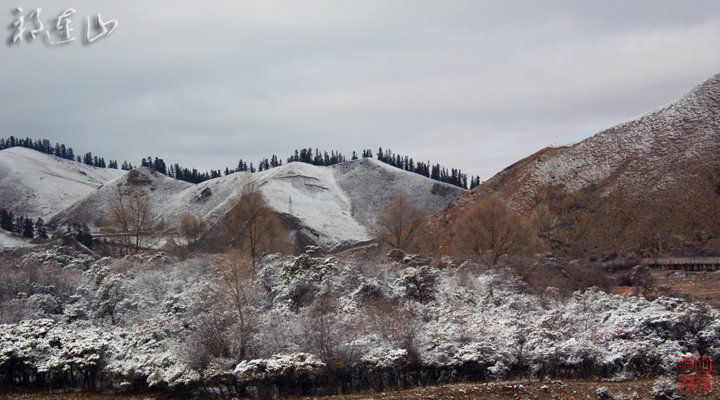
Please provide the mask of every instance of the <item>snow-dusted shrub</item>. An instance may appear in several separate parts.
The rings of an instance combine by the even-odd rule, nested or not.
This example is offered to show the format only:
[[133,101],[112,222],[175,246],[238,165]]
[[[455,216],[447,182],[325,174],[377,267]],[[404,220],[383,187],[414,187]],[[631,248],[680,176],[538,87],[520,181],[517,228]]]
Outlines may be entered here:
[[[662,297],[652,301],[643,298],[612,295],[597,289],[582,290],[565,297],[560,293],[549,295],[532,290],[508,268],[488,271],[465,262],[456,268],[410,267],[401,263],[357,257],[337,258],[307,254],[296,257],[267,255],[242,283],[257,282],[257,290],[245,293],[253,330],[244,342],[246,361],[237,350],[239,334],[233,296],[222,296],[215,269],[215,257],[198,257],[179,262],[101,259],[91,264],[61,296],[42,290],[0,298],[0,316],[13,315],[13,322],[48,315],[53,317],[0,326],[0,380],[19,385],[51,380],[66,387],[93,386],[76,377],[81,373],[112,387],[130,389],[190,389],[232,393],[240,378],[256,394],[264,388],[275,394],[292,392],[288,375],[306,388],[330,391],[324,380],[334,380],[336,388],[381,390],[403,384],[491,378],[574,376],[653,376],[673,371],[678,355],[693,353],[720,357],[720,312],[681,300]],[[263,375],[261,370],[285,355],[307,353],[321,362],[307,375],[274,373]],[[238,375],[233,371],[244,361],[248,369]],[[407,295],[419,287],[424,296]],[[0,283],[6,289],[13,286],[12,280]],[[19,275],[19,282],[34,282]]]
[[387,369],[398,369],[407,366],[409,362],[407,349],[395,349],[387,350],[383,349],[378,351],[372,351],[361,358],[361,363],[368,369],[372,371]]
[[332,369],[338,369],[354,365],[359,358],[357,340],[362,335],[362,325],[360,317],[356,314],[347,314],[339,313],[338,306],[338,300],[330,294],[325,294],[317,297],[313,303],[302,312],[302,330],[306,340],[308,350],[319,356],[322,361]]
[[370,333],[378,334],[390,347],[404,349],[412,363],[417,361],[417,337],[420,329],[420,325],[413,314],[413,310],[410,305],[401,306],[390,301],[382,299],[368,299],[363,304],[363,309]]
[[28,261],[28,259],[35,259],[28,254],[21,265],[15,265],[11,263],[0,262],[0,274],[3,278],[0,282],[0,308],[7,311],[0,314],[0,323],[10,323],[32,318],[55,318],[62,313],[63,305],[73,293],[83,279],[82,275],[78,270],[66,269],[59,263],[55,262],[40,263],[46,254],[42,252],[42,257],[38,256],[38,263]]
[[0,375],[5,383],[23,384],[27,385],[33,382],[38,385],[49,385],[93,387],[101,375],[101,369],[104,355],[111,341],[109,336],[96,329],[69,330],[66,325],[47,319],[40,319],[9,325],[0,325]]
[[93,261],[93,257],[85,253],[76,252],[70,247],[55,246],[41,251],[30,252],[21,258],[20,265],[22,267],[54,266],[65,267],[72,265],[75,268],[85,269]]
[[62,307],[60,303],[56,297],[50,294],[34,294],[27,299],[26,303],[29,307],[33,307],[41,315],[47,317],[53,315],[60,314],[62,311]]
[[107,378],[120,388],[137,390],[147,388],[167,389],[187,388],[199,385],[202,381],[202,375],[179,355],[182,340],[188,337],[189,331],[185,322],[171,317],[158,317],[139,324],[130,330],[121,329],[117,328],[113,330],[115,338],[106,357],[106,364],[102,371]]
[[660,378],[655,381],[651,393],[654,400],[676,400],[680,399],[680,397],[676,382],[669,378]]
[[406,254],[403,258],[401,262],[407,265],[417,267],[429,265],[431,263],[431,259],[427,257],[422,256],[415,254]]
[[413,363],[414,356],[411,356],[406,349],[380,347],[373,349],[369,349],[367,354],[362,357],[358,366],[365,386],[368,386],[376,391],[383,391],[390,387],[396,388],[404,383],[407,384],[410,377],[408,375],[409,368]]
[[295,392],[296,396],[302,394],[302,383],[309,382],[325,371],[325,364],[315,355],[304,353],[294,353],[292,354],[279,354],[267,359],[260,359],[243,361],[235,367],[234,373],[239,383],[246,385],[248,392],[259,398],[274,398],[272,386],[282,386],[294,391],[299,388],[299,393]]
[[310,304],[317,293],[327,288],[327,277],[335,276],[337,272],[336,260],[332,257],[315,257],[312,251],[293,258],[279,259],[275,257],[265,257],[267,262],[258,273],[263,285],[269,290],[270,299],[276,304],[283,304],[295,311]]
[[235,367],[234,372],[240,382],[247,382],[269,378],[274,378],[292,375],[298,376],[321,372],[325,365],[316,355],[305,353],[295,353],[293,354],[279,354],[267,359],[259,359],[243,361]]
[[386,258],[391,261],[398,262],[402,261],[405,258],[406,254],[402,249],[396,248],[392,248],[394,249],[389,250],[387,254],[386,253]]
[[0,323],[16,323],[23,320],[34,318],[34,310],[29,309],[26,304],[24,297],[5,300],[0,303]]
[[92,299],[90,290],[86,286],[81,286],[76,290],[76,294],[70,297],[65,305],[63,316],[63,320],[69,323],[80,320],[85,320],[89,319],[91,312],[91,305],[89,301]]
[[199,370],[204,370],[214,360],[220,358],[228,358],[236,354],[235,346],[233,326],[235,322],[234,316],[227,312],[214,312],[212,311],[201,314],[194,318],[191,324],[191,331],[185,347],[185,358],[192,368]]
[[408,299],[412,299],[424,303],[432,300],[434,295],[434,289],[437,271],[429,266],[423,266],[419,267],[409,267],[403,270],[401,275],[398,280],[398,284],[405,289],[405,295]]
[[381,299],[385,297],[382,287],[380,283],[374,280],[368,280],[362,282],[358,288],[352,293],[352,299],[358,303],[358,304],[362,304],[366,299]]
[[285,354],[301,352],[307,347],[307,338],[303,331],[304,319],[302,314],[293,312],[285,307],[269,309],[262,313],[258,314],[257,325],[261,327],[253,338],[254,342],[252,346],[256,351],[255,358],[268,358],[275,354]]
[[603,386],[598,388],[597,387],[596,394],[598,399],[602,400],[613,399],[612,393],[611,392],[607,386]]

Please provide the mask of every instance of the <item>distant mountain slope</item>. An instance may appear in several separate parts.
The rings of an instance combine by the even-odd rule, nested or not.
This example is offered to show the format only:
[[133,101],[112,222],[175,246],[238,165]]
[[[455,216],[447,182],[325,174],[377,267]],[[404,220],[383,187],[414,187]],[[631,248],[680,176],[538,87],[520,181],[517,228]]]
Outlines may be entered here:
[[398,169],[387,164],[371,158],[367,158],[335,165],[331,168],[340,187],[347,195],[351,203],[352,216],[367,228],[373,228],[376,217],[384,212],[388,204],[401,192],[414,205],[425,207],[430,214],[440,210],[453,199],[466,192],[455,186],[431,180],[424,176]]
[[692,164],[699,162],[711,168],[720,165],[720,73],[675,101],[645,114],[601,132],[572,146],[542,151],[518,165],[501,172],[488,181],[480,191],[489,189],[502,193],[518,206],[526,206],[533,195],[547,186],[558,184],[563,185],[567,191],[575,192],[591,184],[603,184],[603,195],[622,190],[629,195],[645,196],[660,192],[697,178]]
[[22,214],[34,218],[41,217],[47,219],[93,192],[112,179],[127,172],[115,169],[98,168],[41,153],[31,149],[19,147],[0,150],[0,206],[14,213]]
[[171,202],[185,190],[195,185],[171,178],[145,167],[140,167],[127,172],[123,175],[116,178],[94,192],[59,213],[53,218],[52,222],[59,224],[71,222],[83,223],[91,226],[98,227],[105,225],[108,218],[108,209],[111,199],[116,196],[118,185],[142,188],[148,193],[153,209],[160,218],[166,217],[163,212]]
[[468,207],[487,193],[495,193],[508,201],[513,208],[529,217],[540,204],[549,207],[560,219],[559,225],[573,225],[569,233],[584,236],[561,238],[567,243],[573,240],[580,243],[580,253],[605,253],[645,248],[648,252],[687,247],[702,247],[720,233],[714,221],[720,212],[718,198],[720,191],[720,73],[675,101],[613,127],[571,146],[545,149],[512,165],[466,195],[456,200],[433,220],[436,231],[460,217]]
[[117,184],[129,182],[148,191],[154,210],[167,224],[175,224],[184,212],[206,218],[212,224],[216,223],[228,210],[233,199],[248,180],[254,180],[269,205],[279,213],[291,215],[297,223],[296,227],[305,237],[327,249],[360,242],[371,239],[375,220],[398,193],[402,193],[416,204],[426,207],[430,213],[436,212],[465,191],[459,188],[392,167],[373,159],[362,159],[325,167],[295,162],[253,174],[245,172],[234,173],[194,185],[172,179],[146,168],[138,168],[106,185],[58,215],[55,223],[79,221],[100,227],[107,218],[107,205],[114,192]]

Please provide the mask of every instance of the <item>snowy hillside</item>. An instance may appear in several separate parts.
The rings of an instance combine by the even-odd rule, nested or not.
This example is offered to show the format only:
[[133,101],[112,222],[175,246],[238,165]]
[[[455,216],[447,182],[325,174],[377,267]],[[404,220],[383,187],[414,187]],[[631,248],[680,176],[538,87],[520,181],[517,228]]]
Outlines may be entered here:
[[489,193],[505,199],[514,210],[527,217],[545,216],[542,235],[552,250],[562,254],[606,255],[610,254],[647,255],[682,249],[709,249],[720,245],[711,241],[720,236],[720,220],[717,213],[720,189],[720,98],[720,73],[675,101],[599,133],[572,146],[547,148],[513,164],[467,194],[450,203],[443,211],[433,216],[429,229],[447,242],[455,241],[451,228],[470,207]]
[[[68,222],[77,222],[96,227],[106,225],[108,206],[111,200],[116,194],[118,184],[142,187],[147,192],[156,212],[170,204],[182,191],[193,186],[189,183],[173,179],[144,167],[140,167],[128,172],[124,175],[116,178],[67,209],[57,214],[53,221],[60,224]],[[160,217],[165,216],[160,213]]]
[[574,192],[590,184],[604,184],[606,194],[621,190],[627,193],[643,193],[662,192],[673,186],[698,178],[690,173],[697,163],[706,163],[712,168],[720,166],[720,160],[717,156],[720,145],[720,73],[675,101],[599,133],[572,146],[545,150],[517,163],[496,175],[483,186],[487,189],[501,192],[521,207],[540,189],[553,185],[563,185],[569,192]]
[[121,170],[105,168],[98,168],[48,155],[30,149],[19,147],[0,150],[0,206],[14,213],[23,214],[32,218],[42,217],[47,220],[57,213],[90,194],[109,181],[125,173]]
[[457,187],[432,180],[417,174],[401,170],[371,158],[340,164],[331,167],[339,186],[347,195],[351,202],[352,216],[367,228],[372,228],[376,217],[381,214],[398,193],[402,192],[412,204],[423,206],[431,214],[441,210],[450,200],[466,192]]
[[175,224],[183,213],[189,213],[206,218],[212,224],[227,212],[233,199],[247,181],[254,181],[261,191],[268,204],[278,212],[294,216],[300,221],[302,233],[326,249],[369,240],[375,220],[397,194],[404,193],[413,203],[426,207],[430,213],[438,211],[454,198],[464,193],[462,189],[395,168],[373,159],[363,159],[325,167],[296,162],[253,174],[240,172],[207,181],[194,185],[172,179],[145,168],[139,168],[107,185],[58,215],[57,222],[80,221],[97,226],[102,225],[106,215],[107,204],[114,192],[115,184],[130,181],[148,190],[156,214],[168,224]]

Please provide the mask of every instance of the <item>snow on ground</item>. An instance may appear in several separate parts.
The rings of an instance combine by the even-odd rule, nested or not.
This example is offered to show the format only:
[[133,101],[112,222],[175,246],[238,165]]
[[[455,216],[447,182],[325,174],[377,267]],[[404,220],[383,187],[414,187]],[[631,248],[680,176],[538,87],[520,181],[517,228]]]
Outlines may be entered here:
[[7,248],[29,247],[32,246],[29,239],[21,237],[0,229],[0,250]]
[[[184,213],[202,216],[212,224],[228,211],[233,201],[245,185],[251,182],[257,186],[270,206],[280,213],[290,214],[296,217],[309,229],[306,233],[312,235],[322,246],[331,247],[350,241],[360,241],[368,239],[366,230],[351,218],[349,200],[335,182],[331,170],[326,167],[319,167],[301,163],[292,163],[280,167],[252,174],[245,172],[235,173],[186,187],[181,191],[167,197],[167,201],[153,202],[157,213],[169,223],[179,220],[180,216]],[[292,214],[289,208],[292,201]]]
[[253,174],[240,172],[210,180],[188,188],[166,203],[160,205],[160,213],[169,221],[176,221],[185,212],[205,217],[211,223],[216,221],[228,210],[232,200],[249,181],[255,182],[268,204],[278,212],[289,214],[299,219],[307,229],[305,233],[314,238],[318,244],[325,248],[332,248],[345,244],[370,240],[375,220],[398,193],[403,193],[415,204],[426,207],[430,212],[436,212],[465,191],[459,188],[398,169],[373,159],[365,159],[347,162],[328,167],[295,162]]
[[317,244],[327,249],[368,240],[372,237],[372,230],[378,217],[397,194],[402,193],[414,204],[425,207],[431,213],[439,210],[452,200],[464,193],[463,189],[395,168],[373,159],[352,161],[328,167],[295,162],[253,174],[246,172],[239,172],[206,181],[196,185],[172,179],[142,167],[109,183],[59,215],[58,222],[81,221],[99,227],[104,223],[108,203],[115,193],[115,185],[131,181],[148,191],[155,213],[170,226],[178,222],[182,214],[187,213],[203,217],[212,225],[227,212],[233,200],[245,185],[252,181],[261,192],[268,204],[278,212],[292,215],[302,223],[304,233],[315,240]]
[[60,223],[71,222],[81,222],[95,228],[105,225],[108,215],[107,211],[111,200],[117,196],[117,185],[128,186],[138,186],[143,188],[148,194],[152,205],[161,220],[166,216],[159,212],[168,204],[172,202],[175,196],[193,185],[186,182],[173,179],[144,167],[139,167],[116,178],[81,200],[64,210],[58,213],[56,217],[52,222]]
[[266,200],[276,210],[296,216],[307,226],[319,234],[316,238],[317,243],[326,248],[349,243],[369,240],[371,237],[367,229],[356,220],[352,213],[351,201],[340,186],[331,168],[318,167],[301,163],[291,163],[286,166],[267,171],[264,176],[260,177],[260,187]]
[[60,211],[87,196],[114,178],[123,175],[126,171],[115,169],[95,167],[49,155],[30,149],[19,147],[0,150],[0,207],[7,209],[15,213],[20,213],[32,218],[42,217],[47,220]]
[[[222,385],[238,388],[237,383],[282,379],[303,379],[303,375],[323,374],[328,363],[357,372],[338,376],[348,384],[371,385],[375,378],[389,386],[401,381],[400,374],[411,369],[431,383],[468,379],[504,379],[517,376],[546,377],[584,376],[625,378],[640,375],[674,374],[678,355],[699,354],[720,359],[720,313],[716,309],[679,299],[662,297],[654,300],[608,294],[592,288],[564,297],[554,290],[544,294],[529,290],[507,269],[486,270],[468,262],[457,267],[437,268],[410,256],[397,263],[388,260],[321,257],[305,254],[298,257],[268,256],[258,265],[257,275],[243,286],[247,301],[244,315],[253,321],[245,359],[237,353],[238,327],[226,319],[234,313],[232,302],[213,275],[212,258],[204,256],[175,263],[165,257],[134,256],[123,259],[77,260],[56,248],[24,256],[1,300],[0,335],[0,379],[12,379],[13,375],[47,373],[46,378],[85,373],[101,375],[119,387],[193,387]],[[56,268],[55,286],[45,284],[42,268]],[[367,381],[352,383],[349,376],[367,376]],[[308,384],[322,387],[326,378]],[[215,345],[229,345],[227,352]],[[417,363],[410,363],[411,352]]]
[[624,190],[631,193],[661,192],[667,188],[698,177],[687,174],[679,165],[689,165],[700,162],[713,163],[720,143],[720,73],[695,88],[685,95],[670,103],[598,133],[590,138],[555,151],[538,154],[526,167],[504,170],[487,182],[488,186],[511,187],[514,192],[506,193],[514,203],[528,202],[537,191],[550,185],[562,185],[570,192],[575,192],[590,184],[602,184],[608,180],[612,183],[606,190]]
[[369,229],[374,229],[376,217],[383,213],[388,204],[400,193],[404,194],[411,204],[425,208],[430,215],[439,211],[455,198],[463,194],[465,190],[451,185],[431,180],[421,175],[399,169],[372,158],[367,158],[350,162],[338,164],[331,167],[338,185],[347,195],[351,203],[351,214],[361,224]]

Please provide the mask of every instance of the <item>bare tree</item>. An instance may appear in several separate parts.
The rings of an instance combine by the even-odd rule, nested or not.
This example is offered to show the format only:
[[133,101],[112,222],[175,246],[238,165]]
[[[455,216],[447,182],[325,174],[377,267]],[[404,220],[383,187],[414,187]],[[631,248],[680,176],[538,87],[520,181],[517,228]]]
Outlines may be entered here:
[[509,208],[503,200],[491,194],[483,197],[475,202],[461,218],[458,228],[457,236],[460,240],[460,245],[462,250],[471,252],[486,258],[491,265],[495,265],[501,256],[517,252],[526,247],[529,241],[527,229],[521,221]]
[[232,301],[234,312],[237,317],[238,334],[237,338],[239,342],[238,349],[238,354],[241,359],[245,359],[248,351],[248,344],[252,331],[253,324],[251,323],[252,313],[251,307],[254,299],[258,293],[258,289],[255,283],[254,271],[252,262],[248,257],[244,256],[237,250],[231,250],[220,258],[216,264],[216,271],[218,279],[218,283],[217,287],[221,294],[228,296]]
[[153,212],[148,194],[144,191],[138,188],[122,188],[119,184],[113,196],[109,202],[109,223],[120,235],[121,241],[128,253],[137,254],[142,247],[146,247],[153,244],[159,224]]
[[381,240],[394,248],[398,248],[403,250],[407,250],[413,246],[416,240],[420,235],[423,219],[427,215],[427,211],[421,207],[417,207],[408,201],[404,195],[400,193],[395,198],[387,207],[384,213],[377,219],[377,236]]
[[230,209],[221,222],[221,226],[227,237],[229,246],[239,246],[247,250],[254,266],[259,256],[268,251],[283,251],[288,241],[286,232],[275,212],[268,206],[259,190],[255,181],[247,180],[243,185],[240,193],[235,199]]
[[206,221],[201,217],[196,217],[188,213],[186,213],[181,216],[178,226],[178,233],[187,241],[188,248],[193,249],[202,235],[207,231],[208,226]]

